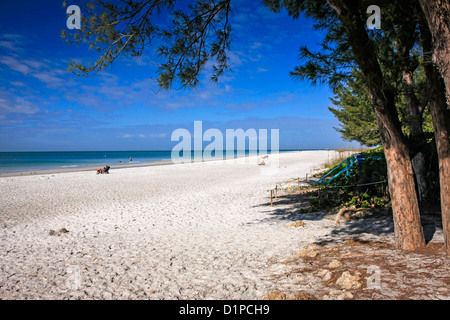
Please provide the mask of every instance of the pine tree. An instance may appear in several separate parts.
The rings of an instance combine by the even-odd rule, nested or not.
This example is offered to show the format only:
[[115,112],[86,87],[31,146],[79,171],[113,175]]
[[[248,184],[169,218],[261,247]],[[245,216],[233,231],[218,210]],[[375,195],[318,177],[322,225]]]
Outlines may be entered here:
[[344,85],[337,86],[334,90],[334,97],[330,99],[336,107],[330,107],[328,108],[340,122],[340,128],[335,128],[342,136],[344,140],[351,141],[356,141],[368,147],[379,145],[381,142],[375,115],[370,98],[368,94],[365,86],[356,69],[353,73],[356,78],[346,81]]
[[[366,1],[340,0],[314,1],[284,1],[266,0],[273,10],[280,10],[283,5],[293,17],[298,17],[301,11],[307,16],[314,17],[318,22],[315,27],[328,31],[327,35],[322,43],[322,51],[315,54],[310,52],[305,48],[301,48],[301,58],[308,59],[306,63],[296,68],[292,74],[303,79],[312,79],[314,84],[318,80],[327,83],[335,89],[341,82],[351,75],[351,67],[356,66],[360,74],[372,104],[387,163],[389,185],[394,219],[395,241],[398,248],[409,250],[415,250],[425,246],[425,241],[420,219],[420,213],[419,206],[410,154],[402,130],[396,106],[396,88],[391,85],[397,83],[390,77],[398,77],[398,72],[383,67],[383,60],[392,61],[391,56],[394,52],[394,47],[391,40],[387,34],[381,32],[377,34],[369,34],[365,24],[366,8],[374,3]],[[391,3],[383,2],[383,11],[389,14],[398,9],[398,3]]]
[[[94,0],[83,6],[82,29],[75,33],[62,32],[61,36],[70,43],[79,44],[88,43],[90,49],[96,50],[100,55],[95,63],[87,66],[77,62],[72,62],[70,68],[73,73],[84,76],[91,75],[103,70],[121,56],[136,58],[141,56],[145,48],[159,42],[158,53],[163,60],[159,67],[158,74],[158,81],[161,88],[171,88],[174,84],[178,84],[182,87],[192,88],[198,85],[201,72],[205,67],[207,61],[213,61],[211,77],[212,82],[217,82],[220,76],[230,68],[228,54],[230,43],[231,26],[228,19],[231,12],[230,5],[231,0],[197,0],[184,11],[175,9],[176,0],[130,0],[118,2],[111,2]],[[162,13],[171,14],[172,20],[170,26],[162,27],[153,21]]]

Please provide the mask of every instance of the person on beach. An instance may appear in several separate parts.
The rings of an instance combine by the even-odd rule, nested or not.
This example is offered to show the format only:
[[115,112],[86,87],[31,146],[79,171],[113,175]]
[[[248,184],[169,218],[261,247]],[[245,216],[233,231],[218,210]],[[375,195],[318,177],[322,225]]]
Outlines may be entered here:
[[263,161],[264,157],[260,157],[262,158],[258,159],[258,163],[256,164],[261,165],[265,165],[265,161],[264,160]]
[[109,172],[110,166],[106,165],[106,166],[97,170],[97,174],[101,174],[105,173],[108,174]]
[[132,161],[132,157],[130,157],[130,164]]

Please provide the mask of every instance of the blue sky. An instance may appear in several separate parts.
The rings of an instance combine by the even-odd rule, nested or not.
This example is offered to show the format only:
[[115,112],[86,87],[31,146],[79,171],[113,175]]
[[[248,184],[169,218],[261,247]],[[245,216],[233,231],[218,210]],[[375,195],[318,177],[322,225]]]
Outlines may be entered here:
[[[104,71],[92,77],[78,77],[66,70],[72,59],[85,62],[95,60],[96,55],[85,46],[70,46],[61,39],[60,34],[66,27],[67,16],[60,0],[14,1],[0,1],[0,151],[155,150],[170,150],[177,144],[170,139],[174,129],[185,128],[192,132],[194,121],[203,120],[203,128],[231,129],[280,129],[280,149],[335,148],[352,145],[342,140],[334,128],[339,124],[329,111],[331,92],[326,86],[311,87],[309,83],[292,79],[288,74],[298,62],[298,49],[302,44],[314,49],[322,34],[312,29],[312,21],[302,18],[293,21],[286,13],[272,13],[259,1],[234,0],[232,21],[231,71],[221,78],[218,85],[210,83],[206,76],[196,90],[159,91],[155,78],[158,59],[152,47],[147,48],[142,58],[135,60],[124,58],[118,60]],[[73,1],[67,0],[67,5],[77,4]]]

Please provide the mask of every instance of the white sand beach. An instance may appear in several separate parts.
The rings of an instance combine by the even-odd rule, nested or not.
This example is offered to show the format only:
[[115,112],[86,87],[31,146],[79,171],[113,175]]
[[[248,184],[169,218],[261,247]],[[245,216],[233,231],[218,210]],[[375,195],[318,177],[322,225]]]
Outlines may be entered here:
[[288,227],[292,221],[277,214],[280,207],[271,207],[268,189],[273,188],[277,182],[303,176],[329,159],[331,151],[281,152],[279,166],[275,175],[262,175],[260,166],[253,163],[228,164],[234,160],[185,164],[117,169],[112,168],[109,175],[98,175],[94,172],[74,172],[0,178],[0,298],[5,299],[260,299],[269,291],[275,289],[291,290],[296,281],[278,280],[272,275],[285,272],[290,267],[282,261],[318,239],[326,239],[337,226],[333,219],[309,219],[305,228]]

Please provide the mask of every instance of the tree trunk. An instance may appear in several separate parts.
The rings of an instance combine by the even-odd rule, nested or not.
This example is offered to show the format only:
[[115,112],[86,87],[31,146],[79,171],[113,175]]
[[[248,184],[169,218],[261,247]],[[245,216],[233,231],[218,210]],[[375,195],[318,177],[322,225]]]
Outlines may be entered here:
[[[405,102],[408,115],[407,123],[412,141],[416,141],[420,144],[425,142],[425,138],[423,134],[423,113],[425,108],[418,100],[414,90],[414,84],[412,72],[407,65],[404,65],[402,73],[402,80],[404,91]],[[422,150],[416,151],[410,149],[411,153],[413,170],[415,175],[419,201],[421,201],[428,187],[427,174],[427,163],[425,155]],[[405,60],[409,58],[409,50],[402,56]]]
[[[450,111],[446,103],[444,83],[435,65],[431,63],[425,63],[425,70],[430,99],[430,110],[432,117],[439,162],[440,195],[442,220],[444,237],[445,248],[448,254],[450,254]],[[426,51],[431,49],[431,38],[426,28],[422,26],[421,30],[423,50]]]
[[375,111],[387,164],[388,172],[389,191],[391,195],[394,224],[395,243],[397,248],[412,251],[421,248],[426,244],[420,219],[420,212],[415,183],[411,159],[404,138],[396,112],[393,96],[382,108],[376,107]]
[[408,118],[407,120],[409,129],[411,134],[416,135],[421,135],[423,132],[422,124],[423,126],[423,116],[424,108],[419,102],[414,92],[414,84],[412,72],[409,70],[404,69],[402,72],[402,79],[403,87],[405,92],[404,95],[406,107],[408,114]]
[[394,223],[395,241],[396,247],[405,250],[415,250],[425,246],[425,240],[420,220],[420,213],[410,155],[402,131],[395,104],[393,91],[383,77],[373,45],[369,38],[360,14],[358,3],[351,0],[326,0],[336,12],[341,22],[348,33],[355,59],[365,80],[368,91],[373,103],[386,159],[388,170],[389,189],[391,194]]
[[450,112],[446,107],[443,82],[435,68],[433,67],[431,84],[430,84],[433,94],[432,102],[430,104],[430,109],[432,117],[439,160],[439,170],[440,188],[441,208],[442,219],[444,238],[445,248],[448,254],[450,254],[450,118]]
[[427,160],[425,154],[421,151],[415,154],[415,155],[412,159],[412,165],[414,173],[416,178],[416,182],[419,200],[420,201],[424,200],[423,199],[424,195],[428,188],[427,169]]
[[[415,176],[418,196],[421,202],[428,187],[427,170],[427,164],[426,157],[423,150],[415,146],[424,146],[426,142],[423,132],[423,114],[426,104],[420,103],[415,92],[415,86],[413,74],[417,66],[412,62],[411,52],[416,42],[416,36],[417,20],[401,15],[398,22],[398,31],[395,36],[395,44],[400,58],[397,63],[400,65],[402,76],[402,84],[407,114],[407,123],[409,131],[409,137],[410,155],[412,159],[412,165]],[[416,5],[408,2],[403,5],[410,6],[411,12]],[[417,9],[420,10],[417,5]]]
[[446,90],[447,108],[450,106],[450,33],[450,2],[447,0],[419,0],[421,6],[426,18],[432,36],[433,48],[432,47],[433,55],[432,60],[437,67],[444,81]]

